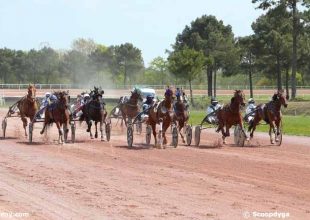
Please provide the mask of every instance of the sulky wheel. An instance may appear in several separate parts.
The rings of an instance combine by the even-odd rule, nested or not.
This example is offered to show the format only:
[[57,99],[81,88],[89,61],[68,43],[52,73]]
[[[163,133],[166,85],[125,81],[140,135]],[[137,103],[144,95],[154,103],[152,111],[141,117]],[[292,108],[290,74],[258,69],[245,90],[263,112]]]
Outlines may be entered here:
[[195,146],[198,147],[200,143],[201,128],[201,126],[196,126],[195,129]]
[[147,125],[146,128],[146,144],[149,145],[151,141],[151,135],[152,129],[150,125]]
[[71,125],[71,140],[73,144],[75,141],[75,137],[76,127],[75,122],[72,122]]
[[2,122],[3,138],[5,138],[6,132],[7,123],[7,119],[5,118]]
[[238,146],[243,147],[245,142],[246,138],[243,132],[242,131],[241,127],[238,124],[236,127],[235,125],[234,134],[234,143]]
[[132,147],[133,141],[133,129],[132,125],[129,125],[127,129],[127,139],[128,147]]
[[173,126],[172,133],[172,143],[173,147],[175,147],[176,148],[178,144],[178,131],[176,126]]
[[33,124],[31,121],[29,124],[29,143],[32,143],[33,137]]
[[105,125],[106,137],[107,141],[110,141],[111,131],[111,124],[110,123],[106,123]]
[[186,128],[186,142],[187,146],[190,146],[191,145],[192,137],[192,127],[189,125],[187,125]]

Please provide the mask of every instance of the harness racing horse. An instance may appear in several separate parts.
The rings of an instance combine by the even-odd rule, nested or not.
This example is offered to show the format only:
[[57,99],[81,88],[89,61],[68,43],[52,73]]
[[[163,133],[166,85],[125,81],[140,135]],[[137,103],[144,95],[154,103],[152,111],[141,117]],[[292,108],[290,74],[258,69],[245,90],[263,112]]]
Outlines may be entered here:
[[187,123],[189,119],[189,112],[188,107],[186,101],[184,104],[184,99],[183,94],[181,95],[177,95],[177,99],[175,105],[174,103],[175,121],[179,122],[178,123],[178,129],[180,136],[181,134],[182,142],[185,143],[185,140],[183,135],[181,131]]
[[[239,125],[242,130],[242,131],[246,138],[247,136],[243,128],[243,124],[241,112],[240,113],[241,106],[245,106],[245,98],[244,94],[242,90],[235,90],[234,95],[231,99],[231,103],[224,106],[216,111],[216,113],[218,120],[218,127],[216,131],[217,132],[221,131],[222,133],[222,137],[224,145],[226,143],[225,138],[226,140],[226,137],[230,136],[229,129],[234,125]],[[226,132],[224,132],[224,127],[226,127]]]
[[160,124],[160,133],[162,130],[163,141],[163,145],[167,145],[167,139],[165,133],[168,128],[175,119],[175,115],[173,107],[173,99],[174,99],[172,90],[168,88],[165,93],[165,99],[159,103],[150,107],[149,112],[149,117],[148,122],[151,126],[153,131],[153,135],[155,140],[155,146],[158,146],[158,143],[156,135],[156,124]]
[[94,90],[90,93],[91,95],[91,100],[85,104],[82,108],[82,112],[83,112],[82,116],[80,117],[80,121],[81,121],[85,120],[88,126],[87,131],[88,132],[90,132],[90,136],[93,140],[93,136],[91,131],[92,121],[96,122],[95,123],[95,138],[99,137],[98,136],[98,132],[97,125],[98,121],[100,123],[101,141],[103,141],[104,140],[103,135],[103,125],[105,121],[107,115],[107,111],[105,109],[105,104],[102,99],[102,94],[103,96],[104,92],[101,88],[94,87]]
[[129,120],[130,121],[139,114],[140,110],[140,107],[138,103],[139,101],[142,102],[143,100],[141,92],[138,88],[135,88],[134,91],[131,92],[131,95],[128,101],[122,102],[119,104],[119,108],[121,112],[123,120],[125,121],[125,125],[127,126],[126,116]]
[[261,120],[264,120],[268,125],[269,123],[269,132],[270,140],[271,144],[274,144],[274,141],[272,137],[271,130],[272,129],[275,136],[276,142],[280,140],[278,140],[278,135],[280,135],[280,131],[279,129],[281,121],[282,116],[281,112],[281,108],[282,104],[285,108],[288,106],[286,97],[283,95],[283,91],[277,91],[273,96],[271,101],[265,104],[261,104],[256,107],[254,115],[254,118],[252,122],[249,126],[248,130],[250,133],[250,138],[253,138],[253,134],[257,126]]
[[24,97],[17,103],[17,107],[19,110],[22,122],[23,122],[23,127],[25,131],[25,136],[27,136],[26,128],[28,123],[26,117],[30,117],[30,121],[32,121],[39,107],[39,104],[36,98],[36,89],[34,85],[30,84],[29,83],[28,90],[28,94]]
[[[43,127],[41,131],[40,130],[40,134],[43,134],[46,128],[46,126],[54,122],[55,122],[59,133],[59,140],[58,138],[59,143],[63,143],[66,139],[69,129],[68,130],[70,120],[70,116],[69,105],[70,99],[69,92],[67,91],[62,91],[58,92],[53,93],[55,94],[57,98],[56,102],[50,104],[46,107],[45,111],[45,115]],[[65,138],[63,138],[63,135],[65,135]],[[63,131],[62,128],[62,124],[63,126]]]

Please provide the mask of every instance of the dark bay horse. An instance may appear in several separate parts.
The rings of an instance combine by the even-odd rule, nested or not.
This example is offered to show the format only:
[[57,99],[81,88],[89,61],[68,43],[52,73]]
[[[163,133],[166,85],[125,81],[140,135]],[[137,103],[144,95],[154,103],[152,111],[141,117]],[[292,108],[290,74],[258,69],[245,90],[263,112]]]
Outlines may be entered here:
[[261,104],[256,107],[255,112],[254,118],[252,122],[249,126],[248,130],[250,133],[250,137],[253,138],[253,134],[257,126],[261,120],[264,120],[268,125],[269,123],[269,130],[270,140],[271,144],[274,144],[274,141],[272,137],[271,131],[272,129],[275,136],[276,141],[278,141],[278,136],[280,133],[279,128],[281,121],[282,116],[281,112],[281,108],[282,104],[285,108],[288,106],[286,97],[283,95],[283,91],[277,91],[273,96],[271,101],[265,104]]
[[134,91],[131,92],[131,95],[128,101],[122,102],[119,104],[119,108],[122,114],[123,120],[125,121],[125,125],[127,126],[127,122],[126,119],[127,117],[130,121],[139,114],[140,110],[140,106],[138,103],[143,101],[141,92],[139,89],[135,88]]
[[[221,131],[222,133],[223,143],[225,144],[226,143],[225,138],[226,140],[226,137],[230,136],[229,129],[234,125],[239,125],[243,132],[245,136],[247,136],[244,130],[242,117],[240,109],[241,109],[241,106],[245,106],[245,98],[244,94],[242,90],[235,90],[234,95],[231,100],[230,104],[227,104],[221,108],[217,110],[216,115],[217,115],[219,126],[218,124],[217,132]],[[224,132],[224,127],[226,127],[226,132]]]
[[[64,142],[63,135],[63,131],[67,137],[67,135],[69,130],[70,114],[69,107],[70,97],[68,91],[61,91],[59,92],[55,92],[54,95],[56,95],[57,99],[58,100],[54,103],[50,103],[45,110],[45,115],[43,127],[40,133],[41,134],[43,134],[46,128],[46,126],[54,122],[55,122],[58,129],[59,135],[59,140],[58,138],[59,143],[63,143]],[[64,128],[64,131],[62,130],[62,124]]]
[[87,131],[88,132],[90,132],[90,136],[93,140],[93,136],[91,131],[92,121],[96,122],[95,123],[95,138],[99,137],[98,136],[97,124],[98,122],[100,123],[101,141],[103,141],[104,140],[103,135],[103,125],[105,122],[107,114],[107,112],[105,108],[105,105],[102,99],[102,94],[103,96],[104,92],[101,88],[94,87],[94,90],[90,93],[91,95],[91,100],[85,104],[82,108],[82,112],[83,112],[82,116],[80,117],[80,121],[81,121],[85,120],[88,126]]
[[167,139],[165,133],[168,128],[175,119],[175,115],[173,107],[173,98],[174,100],[173,92],[171,89],[167,89],[165,93],[165,99],[157,104],[152,106],[149,110],[149,118],[147,123],[151,125],[153,131],[153,135],[155,140],[155,146],[158,146],[158,143],[156,135],[156,124],[160,124],[160,131],[162,131],[163,139],[163,145],[167,145]]
[[17,107],[19,110],[22,122],[23,122],[23,127],[25,131],[25,136],[27,136],[26,128],[27,126],[27,118],[25,117],[29,117],[30,119],[30,121],[32,121],[39,107],[39,104],[36,98],[36,90],[35,86],[30,84],[28,87],[28,94],[24,97],[17,103]]
[[179,122],[178,123],[178,127],[179,133],[181,136],[183,144],[184,142],[185,144],[185,140],[183,135],[181,131],[187,123],[189,119],[189,112],[188,108],[187,103],[184,102],[184,98],[183,95],[178,95],[177,94],[176,99],[177,97],[175,105],[174,103],[175,121]]

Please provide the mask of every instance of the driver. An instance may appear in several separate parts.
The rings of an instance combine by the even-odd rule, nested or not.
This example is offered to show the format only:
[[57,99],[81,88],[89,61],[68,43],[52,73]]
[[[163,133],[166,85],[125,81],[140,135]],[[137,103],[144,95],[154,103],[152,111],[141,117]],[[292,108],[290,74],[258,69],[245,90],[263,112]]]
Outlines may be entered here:
[[43,112],[47,105],[48,106],[50,102],[51,93],[50,92],[46,92],[43,99],[42,98],[40,109],[38,113],[38,118],[43,118]]
[[251,97],[248,101],[248,105],[246,109],[246,118],[249,124],[251,124],[254,118],[255,114],[256,107],[255,102],[256,101],[252,98]]
[[149,108],[153,103],[154,96],[150,95],[147,95],[146,100],[143,104],[143,111]]
[[207,118],[208,122],[212,124],[216,124],[218,120],[215,114],[214,114],[216,110],[220,108],[221,106],[218,102],[215,97],[212,97],[211,100],[211,104],[208,106],[207,111],[207,115],[210,115]]

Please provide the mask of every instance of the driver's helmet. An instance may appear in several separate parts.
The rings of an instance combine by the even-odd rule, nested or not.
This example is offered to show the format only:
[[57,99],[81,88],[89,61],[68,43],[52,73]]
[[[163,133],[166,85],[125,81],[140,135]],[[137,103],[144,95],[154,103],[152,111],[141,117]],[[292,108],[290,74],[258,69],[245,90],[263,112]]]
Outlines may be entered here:
[[181,92],[180,88],[177,88],[176,91],[176,97],[178,98],[182,95]]
[[46,98],[48,98],[52,95],[51,94],[50,92],[46,92],[45,95]]
[[147,95],[146,99],[148,102],[152,101],[154,97],[151,95]]
[[251,97],[248,101],[248,104],[255,104],[255,100],[252,98]]
[[89,99],[90,97],[90,95],[86,93],[85,95],[84,93],[84,99]]
[[56,101],[57,100],[57,96],[53,94],[53,95],[50,96],[50,100],[52,101]]
[[212,97],[211,99],[211,103],[214,107],[215,106],[219,103],[218,102],[215,97]]
[[173,95],[173,91],[169,88],[167,90],[166,88],[165,95],[166,96],[172,96]]

